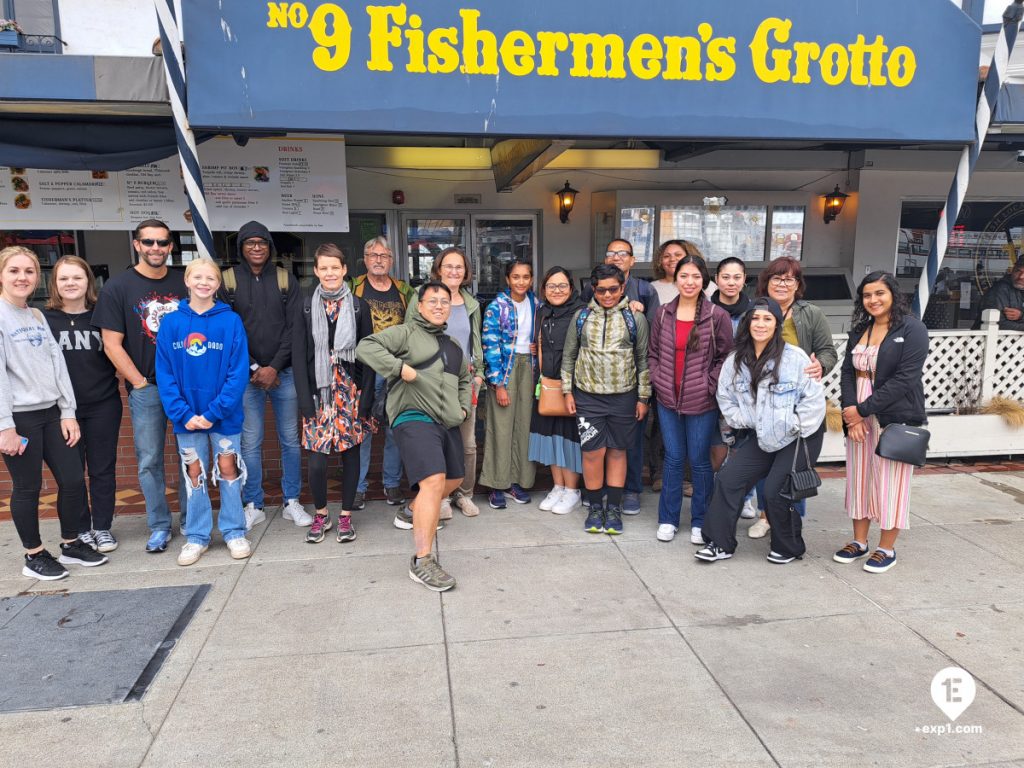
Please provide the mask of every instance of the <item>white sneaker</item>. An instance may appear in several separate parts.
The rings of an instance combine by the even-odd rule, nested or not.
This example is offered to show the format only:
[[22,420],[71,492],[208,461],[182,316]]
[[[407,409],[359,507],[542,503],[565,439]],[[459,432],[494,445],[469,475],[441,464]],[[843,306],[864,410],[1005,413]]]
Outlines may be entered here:
[[440,513],[439,520],[448,520],[452,519],[453,513],[450,498],[446,497],[442,499],[440,506]]
[[251,546],[249,541],[244,537],[237,537],[227,541],[227,546],[232,558],[237,559],[245,559],[251,555]]
[[246,531],[259,524],[265,522],[266,518],[263,508],[257,508],[254,503],[250,502],[243,507],[246,525]]
[[[282,518],[293,521],[296,526],[303,527],[308,527],[312,525],[313,517],[307,512],[298,499],[289,499],[286,504],[282,507]],[[265,518],[261,515],[260,523]]]
[[539,504],[539,509],[543,511],[552,511],[561,498],[562,494],[567,490],[563,486],[555,485]]
[[577,489],[572,489],[564,488],[558,500],[550,510],[555,514],[567,514],[575,509],[581,503],[581,492]]
[[659,541],[668,542],[673,540],[677,531],[677,526],[670,524],[660,524],[658,527],[656,536]]
[[697,545],[704,545],[705,543],[702,533],[702,528],[698,527],[691,527],[691,543]]
[[745,500],[740,515],[741,519],[753,519],[758,517],[758,512],[753,498],[749,498]]
[[770,526],[766,518],[759,518],[748,530],[748,536],[751,538],[762,538],[767,535],[770,529]]
[[186,542],[182,548],[177,558],[177,563],[182,566],[186,566],[191,565],[198,561],[202,554],[207,551],[208,546],[190,542]]

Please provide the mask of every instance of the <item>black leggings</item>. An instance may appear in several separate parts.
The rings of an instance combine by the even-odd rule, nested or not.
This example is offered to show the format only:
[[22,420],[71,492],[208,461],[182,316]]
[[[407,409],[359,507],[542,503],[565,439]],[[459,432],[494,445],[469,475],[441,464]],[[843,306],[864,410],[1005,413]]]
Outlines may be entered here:
[[[761,478],[765,478],[766,514],[770,526],[771,550],[787,557],[800,557],[807,551],[802,538],[802,521],[792,503],[779,495],[784,481],[791,472],[797,440],[775,452],[765,452],[758,445],[756,436],[752,433],[739,445],[717,475],[712,500],[703,525],[704,538],[730,553],[735,551],[737,544],[735,533],[744,498]],[[811,466],[815,463],[822,447],[824,432],[824,425],[806,440]],[[802,446],[796,467],[803,470],[806,464]]]
[[3,457],[12,480],[11,515],[24,548],[28,550],[41,546],[38,511],[42,479],[42,463],[45,461],[58,485],[58,499],[57,504],[62,539],[74,540],[79,534],[79,519],[84,501],[85,489],[81,458],[77,448],[68,446],[61,432],[59,407],[55,406],[48,409],[13,413],[17,434],[29,439],[23,454]]
[[[345,451],[341,452],[342,472],[342,509],[347,512],[352,510],[359,480],[360,462],[360,451],[358,445]],[[308,455],[308,481],[316,509],[323,509],[327,507],[327,469],[329,454],[310,451]]]
[[120,393],[100,402],[79,405],[76,413],[82,436],[78,446],[83,463],[87,468],[89,480],[88,498],[83,498],[82,510],[78,525],[78,532],[111,529],[114,514],[116,485],[117,448],[123,408]]

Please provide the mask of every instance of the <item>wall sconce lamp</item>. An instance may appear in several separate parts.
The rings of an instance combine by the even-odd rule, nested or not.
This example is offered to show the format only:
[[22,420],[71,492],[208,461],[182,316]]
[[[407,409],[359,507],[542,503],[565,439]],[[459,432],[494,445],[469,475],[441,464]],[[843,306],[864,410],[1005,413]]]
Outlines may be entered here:
[[559,209],[559,218],[562,223],[567,223],[575,202],[575,197],[579,192],[572,188],[567,180],[563,189],[557,193]]
[[838,185],[836,185],[834,191],[828,194],[822,196],[824,200],[824,223],[827,224],[836,219],[840,214],[849,195],[840,192]]

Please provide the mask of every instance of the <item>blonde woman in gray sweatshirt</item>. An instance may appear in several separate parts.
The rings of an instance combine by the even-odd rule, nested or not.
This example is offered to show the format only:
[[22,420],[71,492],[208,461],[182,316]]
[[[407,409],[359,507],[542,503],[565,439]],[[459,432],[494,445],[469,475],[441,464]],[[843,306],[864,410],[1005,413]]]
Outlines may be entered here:
[[[78,538],[78,522],[85,494],[82,461],[76,446],[81,436],[75,416],[76,401],[63,356],[40,311],[27,305],[39,283],[41,270],[36,254],[23,246],[0,249],[0,451],[12,479],[11,514],[26,553],[22,575],[42,580],[57,580],[69,575],[64,565],[100,566],[109,559]],[[61,530],[60,552],[56,559],[44,548],[40,536],[38,509],[44,460],[58,484],[58,512]]]

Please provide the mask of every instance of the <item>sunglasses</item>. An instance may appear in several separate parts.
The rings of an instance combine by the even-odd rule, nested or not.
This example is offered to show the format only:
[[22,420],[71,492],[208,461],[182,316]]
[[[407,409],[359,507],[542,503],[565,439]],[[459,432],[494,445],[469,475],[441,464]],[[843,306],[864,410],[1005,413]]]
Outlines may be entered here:
[[619,293],[621,290],[621,286],[616,286],[612,287],[596,287],[594,290],[595,295],[613,295]]
[[172,244],[172,240],[168,239],[159,239],[143,238],[138,240],[144,247],[150,247],[157,245],[160,247],[166,247]]

